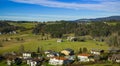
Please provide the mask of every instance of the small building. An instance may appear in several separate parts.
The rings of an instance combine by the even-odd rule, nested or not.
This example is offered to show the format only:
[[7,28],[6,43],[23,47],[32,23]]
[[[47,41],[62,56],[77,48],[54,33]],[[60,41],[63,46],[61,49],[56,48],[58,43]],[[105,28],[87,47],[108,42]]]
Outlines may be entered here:
[[10,55],[6,57],[7,61],[7,65],[10,66],[14,63],[15,63],[15,60],[17,57],[18,56]]
[[57,42],[59,43],[64,41],[62,39],[58,39]]
[[7,65],[10,66],[12,65],[12,59],[8,58],[10,59],[7,59]]
[[42,62],[41,59],[37,58],[30,58],[26,59],[27,64],[30,66],[40,66]]
[[104,53],[104,50],[93,49],[89,52],[92,54],[97,55],[101,55],[99,54]]
[[67,55],[74,55],[74,50],[69,48],[66,48],[68,49],[63,49],[65,50],[61,51],[62,54]]
[[49,64],[57,66],[57,65],[61,65],[65,64],[65,61],[69,60],[63,57],[52,57],[54,58],[50,58],[49,63]]
[[85,62],[94,61],[94,60],[91,56],[90,54],[78,54],[78,56],[77,56],[79,61],[81,62]]
[[43,53],[45,54],[49,54],[53,52],[52,50],[47,50]]
[[17,32],[16,31],[12,31],[13,34],[17,34]]
[[57,52],[53,52],[46,55],[46,56],[50,58],[51,57],[59,56],[59,53]]
[[74,42],[76,38],[77,37],[67,37],[68,42],[69,41],[73,41]]
[[120,49],[118,48],[109,48],[108,51],[110,53],[120,53]]
[[70,60],[74,61],[76,57],[75,55],[70,55],[72,56],[65,56],[65,59],[66,57],[69,61]]
[[26,52],[21,55],[23,55],[23,59],[31,58],[32,57],[32,53],[28,52]]
[[120,63],[120,54],[113,54],[113,55],[108,57],[108,60],[111,61],[115,62]]

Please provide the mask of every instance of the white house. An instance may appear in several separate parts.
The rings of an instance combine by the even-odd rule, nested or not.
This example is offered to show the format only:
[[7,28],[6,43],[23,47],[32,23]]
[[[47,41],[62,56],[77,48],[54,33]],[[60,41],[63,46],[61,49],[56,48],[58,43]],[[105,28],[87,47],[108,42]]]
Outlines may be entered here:
[[59,43],[64,41],[62,39],[58,39],[57,42]]
[[23,53],[23,59],[26,59],[31,58],[31,53],[27,52],[25,53]]
[[31,64],[32,58],[28,58],[27,60],[26,58],[26,62],[29,66]]
[[43,53],[48,54],[49,54],[53,52],[52,50],[48,50]]
[[28,58],[30,59],[26,59],[28,65],[31,66],[39,66],[40,60],[39,58]]
[[81,62],[85,62],[94,61],[94,59],[88,57],[90,57],[90,54],[80,54],[77,56],[79,61]]
[[95,51],[91,50],[91,52],[90,50],[91,54],[100,55],[100,52],[99,51]]
[[69,41],[73,41],[73,39],[77,38],[75,37],[67,37],[68,42]]
[[10,66],[11,66],[12,62],[11,60],[7,60],[7,65]]
[[107,59],[110,61],[111,61],[115,62],[120,63],[120,54],[113,54],[112,56]]
[[67,59],[63,57],[52,57],[54,58],[50,58],[49,63],[49,64],[54,65],[63,65],[64,63]]
[[104,50],[93,49],[89,52],[92,54],[97,55],[101,55],[99,54],[104,53]]
[[37,62],[35,61],[31,61],[30,64],[30,66],[37,66]]

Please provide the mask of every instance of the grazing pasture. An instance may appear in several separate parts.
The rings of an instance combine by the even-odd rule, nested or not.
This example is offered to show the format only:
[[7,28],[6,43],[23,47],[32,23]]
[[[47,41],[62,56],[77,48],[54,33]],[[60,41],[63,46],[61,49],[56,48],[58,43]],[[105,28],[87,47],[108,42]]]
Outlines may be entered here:
[[[63,42],[58,43],[57,40],[57,38],[52,39],[52,38],[47,39],[49,40],[44,40],[40,38],[43,36],[30,34],[25,34],[19,35],[21,34],[17,34],[15,35],[1,35],[0,37],[1,41],[3,38],[12,38],[12,40],[7,41],[3,42],[3,47],[0,47],[0,53],[14,51],[19,51],[19,48],[21,44],[24,45],[26,51],[34,51],[36,52],[38,47],[40,47],[44,50],[49,50],[60,51],[66,48],[69,48],[74,49],[76,52],[80,49],[78,48],[82,48],[85,47],[89,50],[93,48],[98,49],[102,49],[107,50],[108,48],[107,44],[105,42],[101,42],[92,40],[87,40],[84,42],[72,42],[68,41],[65,39],[63,39]],[[21,38],[24,40],[20,41],[16,40],[16,38]]]

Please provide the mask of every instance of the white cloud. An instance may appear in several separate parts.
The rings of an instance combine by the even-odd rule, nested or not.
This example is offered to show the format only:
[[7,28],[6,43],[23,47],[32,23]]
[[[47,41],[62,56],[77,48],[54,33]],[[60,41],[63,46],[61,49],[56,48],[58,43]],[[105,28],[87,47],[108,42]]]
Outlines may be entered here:
[[[35,4],[43,6],[52,7],[62,8],[77,9],[84,9],[93,10],[106,11],[119,12],[120,10],[119,6],[120,8],[120,3],[119,5],[120,1],[118,0],[91,0],[92,3],[94,1],[99,3],[93,3],[95,4],[91,3],[87,4],[89,3],[74,3],[76,2],[73,3],[61,2],[57,0],[11,0],[11,1],[20,3]],[[82,0],[85,1],[89,1],[87,0]]]

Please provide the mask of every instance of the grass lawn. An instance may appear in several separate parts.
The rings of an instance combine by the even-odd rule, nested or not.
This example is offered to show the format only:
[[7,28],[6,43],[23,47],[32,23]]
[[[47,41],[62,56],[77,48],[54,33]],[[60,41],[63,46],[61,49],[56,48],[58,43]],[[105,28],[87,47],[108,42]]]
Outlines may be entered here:
[[[82,48],[85,47],[88,49],[96,48],[97,49],[102,49],[107,50],[109,48],[105,42],[101,42],[90,40],[88,40],[84,42],[70,42],[66,40],[63,41],[65,42],[57,43],[57,39],[42,40],[38,40],[42,37],[39,35],[35,36],[37,35],[28,34],[24,34],[22,35],[11,35],[7,36],[9,35],[3,36],[1,34],[0,39],[4,38],[8,37],[6,38],[13,37],[11,38],[20,37],[24,38],[24,41],[20,42],[22,41],[17,41],[13,40],[11,41],[5,42],[3,47],[0,47],[0,53],[8,52],[13,51],[18,51],[19,47],[22,43],[23,46],[24,44],[25,50],[36,51],[37,51],[38,46],[39,47],[42,47],[44,51],[45,50],[49,50],[60,51],[66,48],[71,48],[75,50],[76,51],[78,51],[81,46]],[[97,44],[99,45],[96,45]]]
[[37,24],[35,23],[14,23],[10,22],[9,24],[16,26],[21,26],[27,28],[31,28],[35,26]]
[[106,63],[104,64],[99,64],[87,65],[84,66],[120,66],[120,64],[114,64],[110,63]]
[[[106,64],[98,64],[86,65],[83,66],[120,66],[120,64],[115,63],[117,64],[108,63],[104,63]],[[5,61],[1,61],[3,62],[0,62],[0,66],[7,66],[6,62]],[[43,64],[45,66],[53,66],[55,65]],[[23,66],[28,66],[30,65],[24,64],[20,65]],[[18,66],[14,64],[14,65],[11,66]]]

